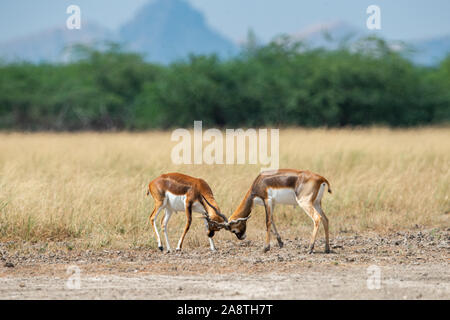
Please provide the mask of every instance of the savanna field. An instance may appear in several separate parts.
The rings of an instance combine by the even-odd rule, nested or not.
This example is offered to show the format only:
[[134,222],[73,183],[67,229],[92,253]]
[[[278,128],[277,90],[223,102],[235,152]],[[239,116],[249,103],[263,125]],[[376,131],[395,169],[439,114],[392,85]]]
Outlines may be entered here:
[[[63,243],[69,249],[156,249],[156,239],[148,219],[153,207],[153,198],[146,196],[148,182],[163,173],[176,171],[205,179],[210,185],[221,210],[226,216],[230,216],[259,172],[260,167],[255,165],[172,165],[170,154],[176,143],[170,140],[171,131],[156,131],[139,133],[0,133],[0,243],[39,243],[51,247],[52,243]],[[375,128],[330,130],[320,129],[280,129],[280,168],[307,169],[325,176],[330,182],[333,194],[324,194],[323,207],[330,221],[331,242],[339,234],[374,232],[381,234],[415,228],[431,228],[446,229],[450,227],[450,128],[395,129]],[[284,239],[309,239],[313,223],[299,207],[277,206],[274,217],[279,231]],[[208,246],[203,221],[195,218],[183,247],[188,250]],[[247,239],[263,242],[264,233],[264,208],[257,206],[248,225]],[[169,228],[172,245],[177,242],[185,223],[185,214],[181,211],[170,220]],[[214,236],[218,241],[236,239],[229,232],[221,231]],[[322,226],[317,239],[324,239]]]
[[[329,5],[316,8],[322,17],[327,8],[334,22],[318,20],[310,4],[297,12],[288,5],[266,8],[258,2],[258,12],[248,7],[255,19],[262,19],[266,9],[271,18],[264,20],[264,31],[246,18],[245,28],[239,31],[239,21],[233,21],[233,30],[226,30],[226,21],[209,27],[213,6],[203,12],[200,4],[191,7],[191,0],[149,1],[123,22],[103,21],[111,12],[88,9],[89,5],[52,8],[42,7],[46,15],[34,14],[32,30],[33,47],[21,45],[31,39],[25,34],[15,39],[14,28],[5,29],[0,66],[0,299],[82,299],[179,300],[184,309],[177,317],[202,315],[185,311],[198,300],[226,300],[222,306],[264,306],[244,300],[371,299],[389,300],[450,299],[450,54],[444,26],[436,25],[431,8],[410,22],[427,24],[426,35],[403,22],[380,31],[384,15],[395,16],[395,7],[351,5],[344,18]],[[211,246],[202,213],[193,212],[192,224],[180,249],[179,240],[186,226],[186,212],[173,213],[165,233],[161,227],[165,213],[163,209],[155,221],[162,240],[160,244],[149,219],[156,202],[147,192],[149,183],[162,174],[177,172],[205,180],[210,185],[221,213],[230,218],[263,168],[310,170],[328,179],[332,193],[324,192],[321,206],[329,222],[329,243],[325,239],[323,223],[318,228],[299,206],[275,205],[269,246],[264,206],[255,205],[246,224],[246,237],[229,232],[231,223],[215,233]],[[269,29],[273,8],[287,24],[291,15],[294,20],[288,29]],[[57,9],[58,25],[39,26],[39,16],[49,23],[53,11]],[[257,128],[236,138],[236,128]],[[305,11],[312,25],[298,24]],[[95,20],[85,26],[82,12]],[[274,318],[284,308],[274,303]],[[164,312],[169,318],[174,310],[165,304]],[[274,201],[281,202],[287,193],[279,192]],[[234,139],[234,154],[231,158],[229,139]],[[230,313],[263,317],[265,313]],[[203,161],[197,161],[201,139]],[[280,128],[278,139],[269,128]],[[182,209],[178,196],[172,205]],[[360,12],[352,19],[347,13]],[[439,6],[436,17],[445,11]]]

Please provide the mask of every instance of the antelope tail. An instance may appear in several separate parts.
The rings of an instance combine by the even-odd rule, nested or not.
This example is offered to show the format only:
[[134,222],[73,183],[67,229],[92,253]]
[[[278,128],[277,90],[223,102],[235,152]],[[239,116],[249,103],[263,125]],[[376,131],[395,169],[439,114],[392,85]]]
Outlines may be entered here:
[[326,182],[328,189],[328,193],[332,194],[332,190],[331,190],[329,182],[326,180],[324,181]]

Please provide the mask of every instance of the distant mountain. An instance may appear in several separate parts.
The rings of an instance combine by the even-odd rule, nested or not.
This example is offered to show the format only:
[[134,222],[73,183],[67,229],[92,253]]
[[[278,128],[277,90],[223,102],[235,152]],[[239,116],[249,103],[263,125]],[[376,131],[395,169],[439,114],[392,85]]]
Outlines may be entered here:
[[419,64],[426,65],[434,65],[438,63],[447,56],[450,52],[450,34],[445,36],[437,37],[415,41],[411,43],[412,47],[414,51],[411,55],[413,61]]
[[190,53],[202,54],[217,53],[223,56],[227,56],[236,52],[237,48],[233,43],[218,33],[212,30],[206,23],[203,14],[191,7],[186,1],[180,0],[157,0],[146,5],[138,11],[137,15],[129,22],[120,28],[119,32],[122,40],[130,50],[145,54],[148,60],[166,63],[185,57]]
[[[152,0],[142,7],[132,19],[126,23],[115,32],[92,22],[82,21],[82,26],[80,30],[68,30],[65,25],[47,30],[25,37],[19,38],[0,44],[0,60],[12,61],[19,60],[34,62],[64,62],[69,61],[70,56],[68,48],[77,43],[88,44],[100,44],[106,41],[114,41],[122,44],[126,50],[133,51],[144,55],[147,61],[169,63],[177,59],[185,58],[189,53],[202,54],[216,53],[223,57],[228,57],[236,54],[239,50],[238,46],[208,26],[202,13],[195,9],[185,0]],[[360,38],[376,33],[363,28],[357,28],[340,20],[312,25],[291,35],[292,39],[305,42],[311,47],[322,47],[330,50],[335,49],[341,44],[351,45]],[[438,63],[450,52],[450,35],[446,36],[414,41],[407,44],[407,48],[411,48],[415,51],[404,54],[417,64],[432,65]],[[404,50],[405,46],[393,42],[391,47],[395,50]],[[258,38],[251,31],[249,35],[253,35],[253,41],[259,43]]]
[[184,0],[159,0],[150,2],[139,10],[134,18],[120,28],[117,34],[96,24],[83,22],[80,30],[69,30],[64,26],[54,28],[25,37],[20,38],[0,44],[0,58],[9,61],[15,60],[35,62],[63,62],[69,60],[69,54],[65,48],[77,43],[88,44],[102,43],[106,41],[114,41],[124,44],[124,48],[144,55],[148,61],[167,63],[186,57],[189,53],[202,54],[216,53],[225,57],[237,52],[237,48],[232,42],[213,30],[206,24],[204,16],[198,11],[193,8]]
[[37,63],[42,62],[63,62],[68,60],[69,56],[69,50],[72,45],[80,43],[85,44],[96,44],[97,42],[114,41],[118,39],[114,33],[94,23],[88,22],[84,22],[81,29],[77,30],[70,30],[63,26],[50,29],[28,36],[16,39],[0,44],[0,57],[7,61],[12,61],[17,60]]
[[304,42],[309,46],[314,48],[321,47],[328,49],[336,49],[340,43],[350,43],[370,34],[366,30],[355,27],[342,21],[331,21],[333,22],[320,23],[312,25],[295,33],[291,34],[291,38],[296,41],[300,41]]
[[[341,21],[334,22],[320,23],[308,27],[296,33],[290,35],[293,40],[305,42],[309,46],[315,48],[320,47],[331,50],[337,48],[340,43],[345,43],[351,46],[354,43],[359,39],[372,35],[378,34],[362,28],[358,28]],[[437,37],[421,40],[413,41],[403,44],[396,42],[390,41],[390,46],[393,50],[404,51],[405,56],[415,63],[425,65],[436,65],[450,53],[450,35]]]

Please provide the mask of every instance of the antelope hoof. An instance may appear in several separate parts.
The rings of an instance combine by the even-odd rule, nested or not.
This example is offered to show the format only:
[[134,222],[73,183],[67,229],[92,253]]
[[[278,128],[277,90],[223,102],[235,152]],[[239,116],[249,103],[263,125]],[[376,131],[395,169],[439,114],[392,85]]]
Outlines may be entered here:
[[164,250],[163,246],[158,246],[158,249],[162,252]]
[[283,248],[284,244],[281,239],[278,239],[278,244],[280,248]]
[[310,246],[309,251],[308,253],[311,254],[313,254],[314,248],[314,246]]
[[331,252],[330,248],[328,246],[326,247],[325,248],[325,253],[327,253],[327,254]]
[[171,249],[167,249],[166,254],[167,254],[171,253]]
[[266,245],[265,247],[264,245],[263,252],[264,253],[265,253],[269,251],[270,249],[270,245]]
[[181,248],[176,248],[176,252],[180,252],[181,250]]

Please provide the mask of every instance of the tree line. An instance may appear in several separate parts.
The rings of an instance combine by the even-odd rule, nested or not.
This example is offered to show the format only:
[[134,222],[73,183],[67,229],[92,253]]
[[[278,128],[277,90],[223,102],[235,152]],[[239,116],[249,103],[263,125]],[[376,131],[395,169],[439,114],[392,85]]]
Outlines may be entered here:
[[192,127],[194,120],[203,120],[204,126],[217,127],[303,126],[310,127],[324,126],[329,127],[384,125],[398,127],[450,123],[450,55],[436,67],[426,67],[415,65],[381,39],[368,38],[350,46],[341,45],[337,50],[313,49],[285,38],[261,45],[249,42],[238,56],[224,60],[214,55],[194,55],[168,65],[151,64],[138,54],[126,52],[116,45],[110,45],[107,50],[80,46],[76,51],[77,58],[66,64],[0,63],[0,129],[13,130],[53,130],[60,131],[83,130],[142,130],[156,128]]

